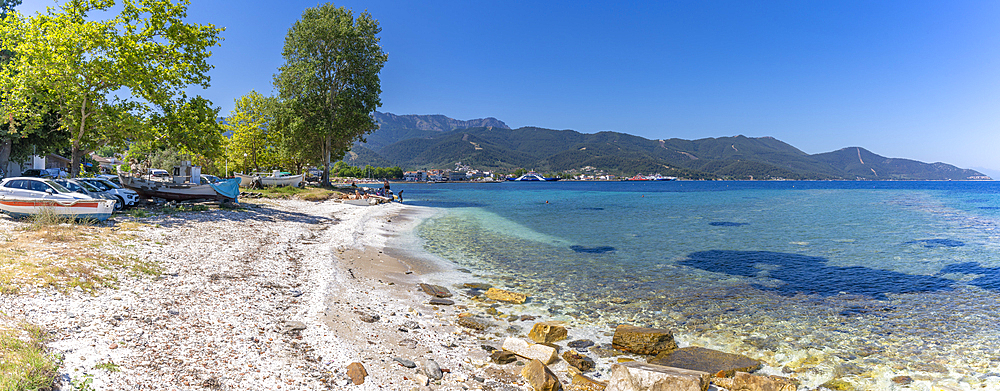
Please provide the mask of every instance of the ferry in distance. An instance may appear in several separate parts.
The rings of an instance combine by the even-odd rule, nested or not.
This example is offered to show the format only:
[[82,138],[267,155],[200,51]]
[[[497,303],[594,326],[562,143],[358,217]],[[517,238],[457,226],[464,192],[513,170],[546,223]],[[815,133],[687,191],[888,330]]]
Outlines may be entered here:
[[535,172],[529,172],[517,178],[507,178],[508,181],[557,181],[562,178],[555,177],[549,178],[543,177]]
[[658,175],[652,175],[648,176],[638,175],[625,180],[632,181],[674,181],[678,179],[676,177],[664,176]]

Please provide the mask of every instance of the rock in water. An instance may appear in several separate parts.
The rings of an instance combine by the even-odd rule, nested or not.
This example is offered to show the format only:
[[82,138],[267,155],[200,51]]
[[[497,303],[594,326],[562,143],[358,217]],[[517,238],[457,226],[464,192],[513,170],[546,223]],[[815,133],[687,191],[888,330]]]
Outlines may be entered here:
[[526,295],[514,292],[503,290],[496,288],[491,288],[486,292],[486,296],[490,299],[500,301],[508,302],[516,304],[522,304],[526,301],[527,297]]
[[508,364],[517,360],[517,356],[513,353],[509,351],[503,350],[494,350],[490,356],[492,361],[498,364]]
[[531,359],[536,359],[547,365],[550,364],[558,359],[557,352],[555,348],[549,346],[538,344],[534,344],[518,338],[507,338],[503,343],[502,348],[519,356]]
[[365,377],[368,375],[364,367],[361,363],[355,362],[348,365],[347,370],[347,375],[355,385],[359,385],[364,383]]
[[665,352],[650,360],[649,364],[652,364],[708,372],[717,377],[731,377],[736,372],[753,372],[761,368],[761,362],[742,355],[725,353],[720,351],[699,347],[688,347],[669,352]]
[[563,353],[562,358],[570,365],[578,369],[583,372],[591,371],[595,366],[595,362],[590,358],[586,356],[580,354],[574,351],[568,351]]
[[706,391],[710,384],[710,373],[635,362],[628,362],[612,365],[611,374],[606,391]]
[[531,386],[534,391],[562,391],[562,386],[560,382],[553,372],[549,369],[540,360],[534,359],[521,370],[521,375],[527,382]]
[[605,390],[608,384],[605,382],[598,381],[578,373],[572,373],[572,379],[573,389],[577,391],[601,391]]
[[619,325],[616,329],[612,340],[612,344],[614,348],[624,351],[642,355],[656,355],[661,353],[676,350],[677,346],[671,331],[666,329],[645,328],[628,325]]
[[745,390],[752,391],[795,391],[798,387],[798,382],[790,379],[772,375],[766,376],[760,376],[754,375],[744,372],[736,372],[733,378],[716,378],[712,379],[713,384],[731,391],[741,391]]
[[492,286],[492,285],[485,283],[478,283],[475,282],[471,283],[465,283],[462,285],[466,288],[476,289],[481,290],[487,290],[493,287]]
[[444,287],[430,284],[420,283],[419,286],[426,294],[436,297],[441,298],[445,298],[453,296],[448,289]]
[[567,335],[567,330],[562,324],[562,322],[549,321],[551,322],[540,322],[535,324],[527,336],[537,343],[551,343],[566,339]]
[[458,319],[457,322],[458,325],[468,328],[481,331],[485,330],[493,325],[492,323],[484,319],[473,317],[463,317]]
[[453,300],[435,297],[431,299],[428,303],[428,304],[435,305],[454,305],[455,303]]
[[432,379],[435,380],[440,380],[443,376],[443,372],[438,363],[432,359],[426,359],[424,363],[424,373]]
[[578,349],[578,350],[582,349],[586,349],[596,344],[592,340],[586,339],[581,340],[577,340],[568,342],[567,345],[571,348]]

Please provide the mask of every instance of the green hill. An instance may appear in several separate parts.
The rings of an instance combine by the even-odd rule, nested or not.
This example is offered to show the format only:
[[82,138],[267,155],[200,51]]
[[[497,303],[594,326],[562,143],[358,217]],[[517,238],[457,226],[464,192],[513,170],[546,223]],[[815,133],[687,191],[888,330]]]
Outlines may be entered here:
[[581,133],[570,130],[556,130],[533,127],[510,129],[501,121],[491,118],[466,121],[453,120],[444,116],[411,116],[376,113],[382,128],[367,137],[367,143],[355,147],[350,165],[400,166],[407,169],[452,168],[457,163],[481,169],[504,171],[523,168],[544,172],[577,172],[586,167],[618,175],[655,174],[691,179],[900,180],[966,180],[983,174],[942,163],[929,164],[911,160],[886,158],[855,146],[828,153],[811,155],[772,137],[752,137],[740,136],[687,140],[679,139],[653,140],[618,132]]

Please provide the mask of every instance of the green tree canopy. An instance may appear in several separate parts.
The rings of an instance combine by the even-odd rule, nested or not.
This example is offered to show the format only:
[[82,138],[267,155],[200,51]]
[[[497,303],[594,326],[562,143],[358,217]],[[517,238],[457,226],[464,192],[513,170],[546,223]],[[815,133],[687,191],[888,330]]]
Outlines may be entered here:
[[[142,131],[155,130],[156,126],[121,126],[135,124],[131,119],[144,118],[161,108],[188,104],[181,91],[190,85],[208,86],[209,48],[219,45],[221,28],[184,22],[188,0],[129,0],[116,6],[116,0],[67,0],[58,8],[26,18],[12,12],[0,27],[0,48],[15,53],[9,65],[0,69],[0,115],[16,128],[27,132],[40,127],[42,112],[58,112],[61,130],[69,132],[72,148],[72,172],[76,174],[81,156],[102,146],[147,137]],[[90,13],[120,10],[118,14],[102,20],[90,18]]]
[[224,128],[231,133],[227,146],[227,160],[231,163],[233,168],[241,169],[245,173],[278,166],[278,147],[281,140],[281,133],[275,129],[277,124],[275,111],[279,109],[277,99],[273,97],[266,97],[255,91],[251,92],[235,100],[235,106],[230,116],[226,118]]
[[339,160],[356,140],[362,140],[365,134],[378,128],[372,113],[381,104],[379,96],[381,92],[379,74],[387,58],[379,43],[378,34],[381,30],[376,20],[366,12],[355,18],[350,10],[327,3],[304,11],[301,20],[294,23],[287,34],[283,51],[285,62],[275,77],[275,84],[282,99],[286,101],[300,123],[291,129],[293,137],[312,141],[320,155],[324,172],[322,180],[324,185],[329,185],[329,168],[332,156]]

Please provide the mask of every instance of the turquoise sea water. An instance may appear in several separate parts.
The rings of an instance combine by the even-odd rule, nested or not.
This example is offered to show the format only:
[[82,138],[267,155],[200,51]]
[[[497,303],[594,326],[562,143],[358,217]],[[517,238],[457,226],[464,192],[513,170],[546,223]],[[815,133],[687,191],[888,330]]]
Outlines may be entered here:
[[393,184],[393,190],[403,190],[406,203],[441,208],[444,212],[417,227],[423,251],[475,271],[494,284],[526,293],[554,316],[607,331],[620,322],[675,329],[681,342],[750,355],[768,362],[769,370],[800,378],[810,388],[836,378],[863,389],[901,388],[891,378],[910,375],[913,389],[928,389],[935,385],[969,389],[1000,388],[1000,256],[1000,182],[671,182],[576,182],[476,184]]

